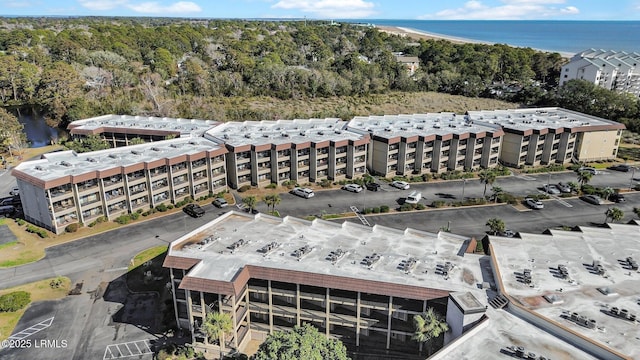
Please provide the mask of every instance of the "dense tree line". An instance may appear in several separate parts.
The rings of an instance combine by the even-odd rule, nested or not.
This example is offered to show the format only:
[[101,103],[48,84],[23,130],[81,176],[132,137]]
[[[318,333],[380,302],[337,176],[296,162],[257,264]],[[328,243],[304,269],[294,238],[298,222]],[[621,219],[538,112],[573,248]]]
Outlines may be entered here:
[[[515,48],[504,45],[456,44],[442,40],[413,40],[381,32],[374,28],[348,24],[332,24],[324,22],[158,19],[150,18],[4,18],[0,23],[0,105],[39,105],[53,125],[63,125],[67,121],[108,113],[187,117],[201,117],[231,120],[259,119],[264,114],[247,112],[234,106],[233,99],[223,105],[213,99],[263,96],[281,99],[301,99],[380,94],[392,91],[435,91],[474,97],[495,97],[530,105],[555,104],[571,108],[584,106],[580,99],[571,98],[571,90],[555,91],[563,59],[556,53],[545,53],[526,48]],[[411,77],[404,66],[397,62],[394,53],[419,57],[421,66]],[[615,117],[639,117],[626,109],[637,108],[637,101],[627,99],[618,107],[606,109]]]

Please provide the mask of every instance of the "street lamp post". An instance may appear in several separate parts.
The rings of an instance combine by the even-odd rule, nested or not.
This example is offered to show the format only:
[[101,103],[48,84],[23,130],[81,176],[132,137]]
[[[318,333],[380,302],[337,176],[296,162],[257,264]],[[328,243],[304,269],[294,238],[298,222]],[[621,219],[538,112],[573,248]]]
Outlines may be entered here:
[[550,185],[550,181],[551,173],[549,170],[548,175],[547,185],[546,189],[547,195],[549,195]]
[[629,187],[631,191],[633,188],[633,184],[634,176],[636,168],[635,167],[631,167],[632,171],[630,182],[630,183]]
[[462,201],[464,202],[465,191],[466,179],[463,179],[462,195]]

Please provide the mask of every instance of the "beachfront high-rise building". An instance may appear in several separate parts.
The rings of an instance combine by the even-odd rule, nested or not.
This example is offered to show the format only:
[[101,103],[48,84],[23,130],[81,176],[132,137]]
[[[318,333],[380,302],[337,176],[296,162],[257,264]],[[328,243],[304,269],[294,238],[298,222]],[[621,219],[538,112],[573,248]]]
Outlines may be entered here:
[[607,51],[603,50],[589,49],[578,53],[571,58],[570,62],[562,66],[559,84],[563,85],[570,80],[575,79],[585,80],[603,88],[620,92],[625,92],[630,93],[636,96],[640,96],[640,54],[636,53],[618,52],[611,50]]

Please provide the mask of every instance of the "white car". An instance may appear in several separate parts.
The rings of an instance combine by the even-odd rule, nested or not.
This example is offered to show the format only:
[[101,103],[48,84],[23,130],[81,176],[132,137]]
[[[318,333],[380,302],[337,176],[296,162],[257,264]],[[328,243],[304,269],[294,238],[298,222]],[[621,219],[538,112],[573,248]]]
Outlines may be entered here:
[[543,187],[544,191],[549,194],[556,195],[560,194],[561,192],[559,188],[555,185],[551,184],[544,184]]
[[303,188],[297,187],[292,190],[292,194],[308,199],[315,196],[314,195],[314,191],[308,188]]
[[409,183],[402,181],[392,181],[390,185],[394,187],[399,189],[406,190],[410,188],[410,187]]
[[544,207],[543,203],[539,200],[538,200],[531,198],[526,198],[525,200],[525,204],[531,208],[534,209],[539,210],[544,208]]
[[219,208],[227,207],[228,206],[228,202],[223,198],[217,198],[211,203],[215,206]]
[[343,189],[352,192],[358,193],[362,191],[363,189],[363,187],[357,184],[346,184],[346,185],[341,188]]
[[592,175],[596,175],[597,174],[597,170],[595,168],[589,167],[582,167],[578,168],[577,172],[583,172],[583,171],[591,173]]

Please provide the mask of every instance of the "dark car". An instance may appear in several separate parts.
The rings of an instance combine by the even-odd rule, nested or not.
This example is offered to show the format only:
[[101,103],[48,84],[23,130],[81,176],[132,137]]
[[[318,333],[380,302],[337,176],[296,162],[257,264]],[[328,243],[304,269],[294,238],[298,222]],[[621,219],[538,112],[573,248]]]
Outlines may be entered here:
[[615,193],[609,197],[610,200],[617,203],[626,201],[624,196],[623,194]]
[[629,172],[631,168],[629,165],[623,164],[618,164],[608,167],[608,169],[618,171],[625,172]]
[[184,207],[183,211],[187,214],[193,217],[201,217],[205,214],[205,210],[200,207],[199,205],[195,204],[189,204]]
[[228,206],[228,202],[223,198],[219,198],[221,197],[217,198],[211,203],[215,206],[219,208],[227,207]]
[[381,187],[380,184],[373,182],[366,184],[366,189],[372,191],[378,191],[380,188]]

